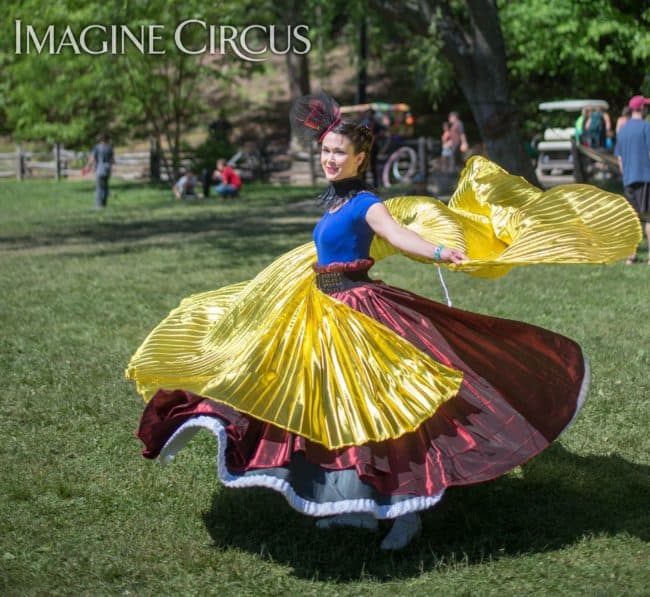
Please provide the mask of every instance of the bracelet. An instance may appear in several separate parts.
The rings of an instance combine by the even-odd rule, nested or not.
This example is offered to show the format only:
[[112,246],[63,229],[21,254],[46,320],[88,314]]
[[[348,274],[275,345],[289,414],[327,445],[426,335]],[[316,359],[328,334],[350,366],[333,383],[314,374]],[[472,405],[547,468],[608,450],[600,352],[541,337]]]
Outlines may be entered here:
[[434,261],[440,261],[441,253],[441,252],[444,248],[445,247],[441,245],[437,245],[435,249],[433,257]]

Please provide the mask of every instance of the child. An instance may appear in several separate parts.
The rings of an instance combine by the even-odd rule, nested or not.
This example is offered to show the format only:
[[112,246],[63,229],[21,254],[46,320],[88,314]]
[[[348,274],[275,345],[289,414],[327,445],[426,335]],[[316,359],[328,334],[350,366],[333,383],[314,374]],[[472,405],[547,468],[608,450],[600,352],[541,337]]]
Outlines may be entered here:
[[189,196],[195,196],[196,177],[189,167],[172,188],[176,199],[179,200]]

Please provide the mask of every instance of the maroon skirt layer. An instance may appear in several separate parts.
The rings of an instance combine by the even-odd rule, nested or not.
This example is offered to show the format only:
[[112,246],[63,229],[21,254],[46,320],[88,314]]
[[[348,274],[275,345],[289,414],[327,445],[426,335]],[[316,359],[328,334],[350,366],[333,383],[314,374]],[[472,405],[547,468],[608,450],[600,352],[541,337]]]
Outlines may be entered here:
[[544,329],[523,323],[481,315],[445,306],[406,291],[377,282],[363,285],[331,295],[337,299],[379,321],[437,360],[464,373],[464,379],[457,395],[444,404],[414,432],[406,434],[396,439],[331,450],[209,399],[180,390],[160,390],[148,404],[143,414],[138,433],[146,448],[143,455],[154,459],[177,428],[190,418],[202,415],[218,417],[225,422],[228,439],[225,464],[234,475],[257,469],[287,466],[298,452],[308,461],[328,470],[356,469],[359,478],[382,494],[432,496],[450,486],[477,483],[495,478],[530,459],[549,445],[570,422],[576,410],[585,377],[585,364],[580,346],[567,338]]

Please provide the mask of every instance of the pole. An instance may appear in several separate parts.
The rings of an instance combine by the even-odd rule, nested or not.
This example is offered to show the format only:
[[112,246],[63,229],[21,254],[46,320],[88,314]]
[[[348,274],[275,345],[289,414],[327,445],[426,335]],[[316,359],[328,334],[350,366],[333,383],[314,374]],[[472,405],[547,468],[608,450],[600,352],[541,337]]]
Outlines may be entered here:
[[161,167],[160,144],[158,139],[152,139],[150,146],[150,178],[152,182],[160,182]]
[[61,179],[61,145],[57,142],[54,147],[55,167],[56,179],[59,183]]
[[24,157],[21,146],[17,144],[16,149],[16,178],[20,181],[24,180],[25,166],[24,161]]

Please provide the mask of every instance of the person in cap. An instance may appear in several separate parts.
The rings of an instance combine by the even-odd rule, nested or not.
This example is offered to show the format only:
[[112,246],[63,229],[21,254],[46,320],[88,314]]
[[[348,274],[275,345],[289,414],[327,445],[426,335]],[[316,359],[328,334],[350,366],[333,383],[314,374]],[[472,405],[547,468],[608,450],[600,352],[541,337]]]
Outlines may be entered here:
[[[646,238],[650,240],[650,124],[644,118],[646,107],[650,103],[650,99],[637,95],[630,99],[628,106],[631,112],[629,120],[623,125],[618,133],[615,151],[623,178],[624,189],[626,197],[644,224]],[[637,261],[637,251],[629,256],[626,263],[631,264]],[[647,262],[650,266],[650,254]]]

